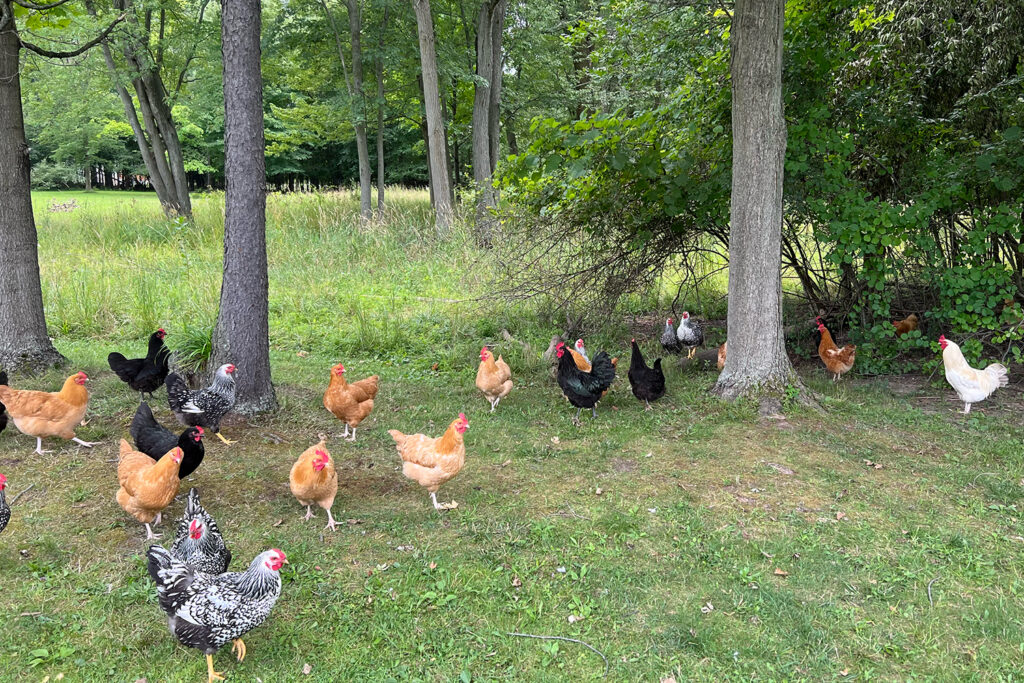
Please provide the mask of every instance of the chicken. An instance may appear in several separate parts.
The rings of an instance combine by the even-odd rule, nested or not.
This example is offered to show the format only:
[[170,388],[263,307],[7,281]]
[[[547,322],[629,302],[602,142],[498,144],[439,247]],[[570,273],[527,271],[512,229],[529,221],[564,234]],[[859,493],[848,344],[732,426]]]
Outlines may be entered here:
[[904,319],[899,321],[894,321],[893,324],[896,330],[897,336],[902,336],[918,329],[918,316],[915,314],[911,314]]
[[[592,366],[585,348],[584,339],[577,339],[574,349],[568,349],[572,356],[577,369],[583,372],[591,372]],[[618,357],[611,358],[611,363],[614,368],[617,368]],[[608,388],[601,393],[601,399],[608,393]],[[556,380],[557,378],[557,366],[556,368]]]
[[577,407],[578,411],[573,421],[579,426],[579,417],[583,408],[590,408],[596,418],[596,405],[614,380],[616,368],[604,350],[596,355],[591,371],[583,371],[578,368],[571,355],[567,355],[566,351],[570,351],[562,343],[557,350],[559,361],[557,381],[565,396],[573,406]]
[[40,455],[51,451],[42,451],[42,438],[52,436],[69,439],[85,447],[92,447],[99,442],[88,442],[78,439],[75,435],[74,429],[82,420],[86,412],[89,396],[88,390],[84,387],[89,377],[83,372],[79,372],[67,378],[61,391],[52,393],[39,391],[15,390],[4,384],[0,386],[0,402],[5,404],[7,412],[17,428],[24,434],[37,437],[37,446],[35,452]]
[[328,523],[325,529],[336,530],[336,524],[331,510],[338,488],[337,473],[333,462],[326,448],[325,440],[321,440],[318,444],[305,450],[293,465],[290,472],[290,489],[299,503],[308,507],[304,520],[313,518],[312,504],[317,504],[327,512]]
[[680,354],[682,347],[679,341],[676,331],[674,327],[672,318],[667,318],[664,330],[660,339],[662,345],[666,352],[672,354]]
[[575,347],[576,352],[581,355],[588,365],[590,364],[590,360],[586,350],[584,340],[581,338],[576,340]]
[[234,374],[236,367],[232,364],[226,364],[217,369],[211,386],[198,391],[189,390],[183,378],[176,373],[170,373],[165,380],[167,388],[169,405],[179,421],[186,426],[201,426],[212,431],[227,445],[237,443],[222,436],[219,428],[221,419],[234,406],[236,394]]
[[0,474],[0,532],[1,534],[6,527],[11,517],[11,510],[5,498],[5,491],[7,483],[6,477],[2,474]]
[[170,550],[172,556],[192,568],[210,574],[218,575],[226,572],[232,556],[215,521],[200,503],[199,494],[197,488],[192,488],[189,492],[183,517],[179,521],[175,540]]
[[491,413],[495,410],[500,400],[508,395],[513,387],[510,368],[500,355],[496,361],[490,349],[485,346],[480,350],[480,362],[475,382],[476,386],[485,396],[491,406]]
[[176,446],[182,449],[183,459],[178,472],[179,479],[184,479],[193,473],[203,461],[205,453],[203,441],[204,429],[199,426],[186,428],[180,435],[176,435],[157,422],[148,404],[141,401],[130,426],[130,434],[137,449],[154,460],[159,460],[163,455]]
[[633,338],[631,344],[631,359],[628,377],[633,394],[637,399],[645,402],[646,406],[645,410],[652,410],[650,403],[664,396],[666,388],[664,375],[661,365],[661,358],[656,359],[652,367],[647,366],[637,343]]
[[682,314],[679,326],[677,330],[677,337],[681,345],[687,348],[687,358],[692,359],[696,353],[697,348],[701,346],[704,342],[704,333],[702,325],[691,318],[689,312],[685,311]]
[[436,493],[440,486],[457,475],[465,464],[465,447],[463,435],[470,425],[465,415],[460,413],[440,438],[432,438],[422,434],[407,435],[397,430],[389,430],[389,434],[395,442],[397,450],[403,461],[403,475],[417,482],[428,490],[435,509],[450,509],[458,506],[454,501],[443,505],[437,501]]
[[718,349],[717,360],[717,367],[720,371],[723,370],[727,359],[727,341],[721,344]]
[[[5,405],[0,401],[0,433],[6,428],[8,422],[8,418]],[[5,371],[0,371],[0,385],[8,385],[8,377]]]
[[[373,410],[375,398],[378,392],[379,377],[374,375],[350,384],[346,381],[344,364],[339,363],[331,368],[330,384],[324,395],[323,402],[328,411],[345,423],[345,432],[340,436],[347,437],[349,441],[355,441],[357,427]],[[350,426],[352,431],[349,437]]]
[[128,359],[120,353],[114,351],[108,355],[108,364],[113,372],[132,389],[139,392],[142,399],[146,393],[151,395],[164,383],[169,371],[169,362],[170,352],[164,345],[165,330],[160,328],[150,336],[147,354],[144,358]]
[[120,443],[120,458],[118,468],[118,477],[120,488],[117,494],[117,501],[126,512],[145,525],[148,539],[160,538],[151,530],[150,523],[159,524],[162,512],[173,500],[179,486],[178,471],[183,455],[182,450],[176,446],[155,463],[148,455],[132,449],[128,442],[122,439]]
[[847,345],[840,349],[835,344],[829,331],[818,316],[816,320],[817,328],[821,338],[819,343],[818,354],[828,370],[833,374],[833,381],[838,381],[844,373],[848,372],[854,366],[856,351],[856,345]]
[[277,549],[268,550],[255,557],[244,572],[223,573],[217,576],[199,571],[176,559],[163,547],[154,544],[147,552],[147,571],[156,585],[159,604],[168,617],[168,629],[184,645],[198,649],[206,655],[208,670],[208,683],[225,678],[213,668],[213,654],[229,641],[233,642],[232,651],[240,662],[245,659],[247,648],[241,637],[264,622],[280,595],[281,589],[280,569],[288,563],[284,553]]
[[947,339],[942,335],[938,340],[941,348],[946,379],[964,403],[963,415],[969,414],[972,404],[987,399],[995,390],[1008,385],[1008,372],[1006,367],[1000,364],[991,364],[983,370],[978,370],[969,366],[959,346],[955,343]]

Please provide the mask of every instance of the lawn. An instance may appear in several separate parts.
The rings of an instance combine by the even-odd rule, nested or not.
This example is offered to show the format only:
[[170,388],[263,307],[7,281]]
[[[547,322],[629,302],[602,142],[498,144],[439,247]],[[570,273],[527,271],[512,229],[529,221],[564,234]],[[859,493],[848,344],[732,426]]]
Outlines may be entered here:
[[[800,364],[807,383],[820,393],[823,412],[793,407],[783,419],[760,419],[750,404],[722,404],[707,394],[714,371],[668,363],[669,395],[648,412],[631,396],[624,370],[597,413],[579,426],[538,357],[553,332],[541,310],[468,300],[485,291],[488,262],[459,232],[443,240],[432,235],[422,194],[400,192],[385,224],[355,228],[358,206],[351,195],[269,198],[272,362],[281,410],[276,415],[224,424],[233,447],[208,439],[206,461],[184,486],[167,517],[180,516],[188,484],[197,486],[229,543],[239,570],[261,550],[278,546],[289,555],[281,598],[267,623],[247,636],[248,658],[238,664],[226,649],[215,660],[230,681],[521,681],[602,680],[603,658],[578,643],[512,637],[512,632],[582,639],[608,657],[608,680],[1019,680],[1024,666],[1024,457],[1020,380],[964,419],[951,389],[932,378],[846,378],[836,387],[814,363]],[[214,316],[219,276],[220,196],[197,200],[197,224],[166,223],[154,205],[114,203],[38,215],[46,303],[56,345],[93,379],[88,422],[77,435],[104,444],[89,450],[51,440],[52,455],[35,456],[33,440],[10,428],[0,436],[0,471],[9,477],[8,500],[26,488],[0,541],[0,665],[7,679],[202,681],[207,670],[200,652],[179,647],[168,633],[144,567],[144,530],[115,503],[117,446],[135,410],[135,398],[104,366],[111,349],[140,352],[154,327],[167,327],[169,347],[197,349]],[[309,522],[287,488],[290,465],[321,433],[340,434],[341,426],[320,404],[330,365],[341,360],[351,376],[381,375],[378,403],[353,444],[331,436],[328,446],[339,467],[338,532],[323,532],[324,513]],[[387,429],[437,434],[461,411],[469,417],[466,467],[438,496],[460,504],[448,513],[435,512],[425,491],[403,477]],[[516,387],[493,415],[473,385],[479,346],[492,341],[511,363]],[[625,356],[631,330],[617,321],[587,345]],[[55,389],[70,370],[17,381],[23,387]],[[163,390],[154,401],[159,419],[171,423]],[[643,346],[651,356],[659,350],[655,326]]]

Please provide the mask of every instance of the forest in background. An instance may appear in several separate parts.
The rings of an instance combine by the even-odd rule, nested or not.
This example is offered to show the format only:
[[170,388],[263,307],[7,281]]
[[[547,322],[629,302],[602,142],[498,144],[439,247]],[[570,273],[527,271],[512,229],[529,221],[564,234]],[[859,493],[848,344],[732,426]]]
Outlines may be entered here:
[[[823,309],[859,347],[858,371],[870,373],[915,368],[940,330],[963,338],[966,356],[1020,362],[1024,325],[1024,192],[1024,96],[1024,9],[1012,3],[821,0],[786,4],[783,88],[787,134],[782,262],[809,317]],[[505,266],[494,290],[507,298],[536,297],[572,309],[566,324],[584,329],[630,294],[669,280],[691,307],[704,277],[727,265],[731,178],[730,3],[662,0],[579,0],[563,2],[435,0],[431,3],[446,167],[455,204],[478,202],[495,172],[498,194],[467,220],[489,226],[476,232]],[[41,188],[83,184],[87,167],[140,176],[148,173],[118,85],[143,110],[139,94],[163,89],[190,188],[219,186],[223,171],[223,106],[221,88],[219,5],[205,1],[114,2],[56,8],[25,19],[26,39],[53,46],[82,43],[118,12],[130,17],[110,35],[110,57],[100,48],[63,61],[26,53],[22,76],[34,184]],[[279,189],[349,186],[360,182],[359,128],[368,139],[368,178],[388,184],[427,184],[429,141],[415,9],[422,4],[382,0],[264,2],[262,41],[268,184]],[[913,312],[922,316],[922,331],[898,339],[890,322]],[[482,85],[498,80],[500,96],[480,102]]]

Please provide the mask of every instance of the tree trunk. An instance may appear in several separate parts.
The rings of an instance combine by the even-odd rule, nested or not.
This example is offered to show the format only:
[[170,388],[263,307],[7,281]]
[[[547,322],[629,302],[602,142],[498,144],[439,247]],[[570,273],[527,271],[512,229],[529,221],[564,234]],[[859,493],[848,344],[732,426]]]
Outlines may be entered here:
[[353,84],[353,98],[355,105],[356,120],[354,125],[356,136],[360,185],[360,208],[361,218],[366,221],[372,219],[372,185],[366,122],[366,104],[363,83],[363,64],[361,46],[361,15],[360,0],[347,0],[351,41]]
[[225,111],[225,174],[226,186],[224,240],[224,269],[218,318],[213,340],[213,368],[231,362],[237,366],[236,381],[237,397],[235,410],[245,415],[277,409],[277,402],[271,379],[269,353],[268,269],[265,227],[266,191],[262,86],[260,63],[260,0],[224,0],[222,10],[223,80]]
[[441,112],[441,106],[433,24],[429,0],[412,0],[417,22],[424,96],[425,111],[428,134],[428,161],[431,187],[435,207],[437,231],[442,234],[446,234],[452,220],[451,191],[447,166],[444,122]]
[[504,22],[505,0],[485,0],[480,7],[477,20],[476,57],[476,74],[472,123],[472,163],[477,194],[476,211],[476,234],[478,243],[482,246],[489,247],[492,241],[493,219],[491,211],[496,202],[492,179],[498,152],[499,111],[501,80],[501,39]]
[[[37,246],[38,240],[31,201],[29,150],[25,137],[21,95],[19,62],[20,39],[12,23],[0,28],[0,317],[0,366],[5,370],[38,370],[63,363],[65,359],[54,348],[48,336],[44,314]],[[11,17],[11,7],[8,0],[0,0],[7,5],[2,16]]]
[[500,152],[500,107],[503,82],[503,60],[502,55],[504,30],[507,0],[499,0],[491,14],[491,35],[490,42],[492,50],[491,66],[492,70],[490,94],[489,111],[490,167],[491,175],[495,171]]
[[781,256],[783,165],[786,141],[782,96],[782,69],[784,0],[737,0],[733,13],[731,40],[733,158],[729,255],[728,320],[729,357],[713,391],[724,398],[733,399],[743,396],[779,398],[788,384],[800,384],[785,351],[782,321]]
[[378,46],[378,54],[376,60],[377,110],[376,146],[377,162],[377,205],[378,213],[384,209],[385,175],[384,142],[385,91],[384,84],[384,65],[383,54],[389,14],[389,8],[385,6]]

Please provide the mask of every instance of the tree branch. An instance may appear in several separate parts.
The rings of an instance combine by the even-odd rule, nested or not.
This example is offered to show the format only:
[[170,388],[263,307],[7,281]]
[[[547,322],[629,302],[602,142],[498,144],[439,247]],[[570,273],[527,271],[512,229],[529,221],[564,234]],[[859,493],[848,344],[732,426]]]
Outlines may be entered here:
[[124,14],[116,19],[102,32],[92,40],[75,50],[69,51],[50,51],[28,42],[22,39],[20,42],[23,47],[41,56],[56,59],[65,59],[78,56],[105,40],[117,25],[125,19]]
[[43,11],[51,9],[64,4],[70,0],[57,0],[54,2],[40,5],[26,0],[14,0],[15,3],[26,9],[39,11]]

